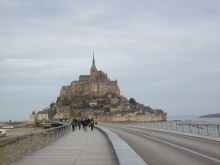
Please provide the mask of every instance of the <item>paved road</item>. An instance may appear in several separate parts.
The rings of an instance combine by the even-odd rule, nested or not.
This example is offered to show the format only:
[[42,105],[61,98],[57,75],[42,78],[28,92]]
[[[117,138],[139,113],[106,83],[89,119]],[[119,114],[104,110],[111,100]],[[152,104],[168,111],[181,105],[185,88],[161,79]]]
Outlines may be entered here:
[[220,165],[220,142],[213,141],[196,138],[185,136],[162,132],[136,128],[125,128],[107,127],[111,130],[117,134],[131,146],[149,165],[162,165],[160,164],[167,165]]

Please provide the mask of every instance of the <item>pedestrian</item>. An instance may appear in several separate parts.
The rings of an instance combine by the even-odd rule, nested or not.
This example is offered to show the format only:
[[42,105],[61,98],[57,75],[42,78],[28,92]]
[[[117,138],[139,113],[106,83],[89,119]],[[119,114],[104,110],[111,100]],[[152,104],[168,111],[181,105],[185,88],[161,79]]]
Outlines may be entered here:
[[85,119],[82,119],[81,122],[83,126],[83,130],[85,130]]
[[94,123],[93,117],[92,119],[91,117],[90,123],[91,127],[91,131],[93,131]]
[[89,118],[87,116],[85,120],[84,119],[85,131],[87,131],[87,128],[89,124]]
[[76,122],[78,122],[78,127],[80,131],[81,127],[82,119],[80,119]]
[[72,130],[74,133],[75,129],[76,124],[77,124],[75,119],[73,119],[71,123],[72,127]]

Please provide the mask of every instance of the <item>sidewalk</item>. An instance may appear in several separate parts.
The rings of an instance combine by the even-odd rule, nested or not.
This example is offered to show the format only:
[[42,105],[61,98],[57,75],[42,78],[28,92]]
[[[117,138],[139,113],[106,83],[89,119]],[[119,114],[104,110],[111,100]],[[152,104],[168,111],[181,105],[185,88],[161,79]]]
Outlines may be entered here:
[[117,157],[111,144],[106,136],[97,129],[95,129],[92,132],[89,128],[87,132],[80,130],[76,130],[75,132],[71,132],[59,140],[55,142],[50,145],[45,147],[38,151],[37,151],[30,155],[12,164],[13,165],[70,165],[118,165],[119,163]]

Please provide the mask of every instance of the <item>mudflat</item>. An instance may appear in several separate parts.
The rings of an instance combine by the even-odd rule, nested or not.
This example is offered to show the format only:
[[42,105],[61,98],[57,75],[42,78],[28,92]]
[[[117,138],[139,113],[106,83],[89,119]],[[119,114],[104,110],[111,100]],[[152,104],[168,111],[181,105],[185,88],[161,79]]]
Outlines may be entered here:
[[21,128],[23,127],[20,128],[6,129],[7,133],[6,131],[7,135],[6,133],[7,138],[8,136],[17,135],[21,135],[26,133],[30,133],[42,130],[43,129],[39,127],[33,128],[35,127],[29,128]]
[[8,129],[4,129],[6,130],[6,137],[17,135],[20,135],[28,133],[36,132],[42,130],[42,128],[40,127],[33,126],[35,125],[32,123],[22,122],[12,123],[0,122],[0,128],[4,127],[3,126],[11,125],[15,128]]

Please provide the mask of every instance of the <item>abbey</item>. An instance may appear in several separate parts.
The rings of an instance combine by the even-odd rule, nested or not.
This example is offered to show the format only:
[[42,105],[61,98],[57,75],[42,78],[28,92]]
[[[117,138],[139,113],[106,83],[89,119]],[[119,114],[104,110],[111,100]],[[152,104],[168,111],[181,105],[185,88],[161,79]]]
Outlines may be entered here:
[[145,106],[137,102],[136,102],[134,98],[127,99],[126,97],[120,95],[120,91],[117,80],[110,80],[107,74],[102,71],[96,69],[94,54],[93,52],[93,57],[89,75],[80,75],[79,80],[70,82],[70,85],[64,86],[61,87],[60,95],[57,99],[56,103],[50,105],[50,112],[51,118],[56,119],[67,119],[78,118],[93,117],[97,121],[161,121],[167,119],[167,114],[160,109],[153,109],[149,106]]
[[72,81],[72,83],[70,85],[66,86],[62,86],[60,93],[60,96],[61,100],[65,98],[70,98],[73,96],[102,96],[108,94],[112,94],[118,96],[120,96],[120,90],[117,81],[118,80],[112,81],[108,78],[107,74],[102,71],[97,70],[95,63],[94,52],[93,55],[92,65],[90,69],[90,75],[80,75],[78,81]]

